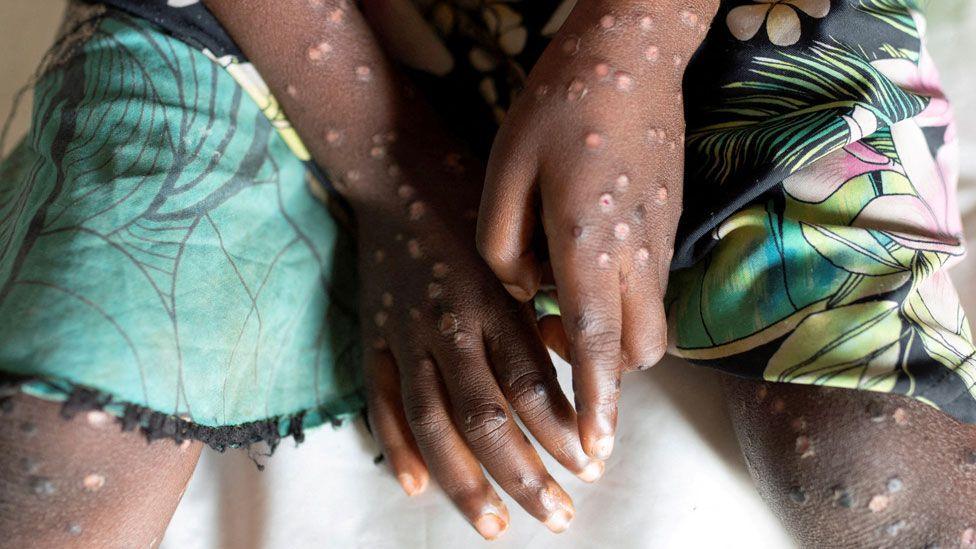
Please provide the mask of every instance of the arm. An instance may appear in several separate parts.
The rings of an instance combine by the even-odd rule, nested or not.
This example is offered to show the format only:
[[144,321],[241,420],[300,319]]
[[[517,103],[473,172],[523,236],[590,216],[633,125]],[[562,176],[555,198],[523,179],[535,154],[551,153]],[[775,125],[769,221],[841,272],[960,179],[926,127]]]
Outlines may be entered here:
[[576,434],[576,414],[558,386],[547,353],[533,330],[531,311],[512,302],[470,245],[483,170],[435,124],[421,101],[414,100],[375,44],[360,13],[343,1],[208,0],[207,5],[226,26],[278,96],[316,161],[326,169],[356,213],[360,259],[362,330],[366,347],[364,364],[372,428],[407,494],[419,493],[427,483],[428,470],[482,535],[492,539],[507,528],[509,514],[482,472],[482,465],[524,508],[555,531],[564,529],[574,514],[570,498],[551,477],[509,413],[509,404],[543,446],[571,471],[592,481],[603,468],[584,454]]
[[704,38],[706,29],[718,8],[719,0],[581,0],[531,73],[526,90],[508,115],[493,146],[479,219],[478,246],[484,258],[512,295],[523,302],[536,293],[543,270],[530,244],[539,223],[545,232],[574,371],[582,443],[589,456],[605,460],[612,448],[621,368],[646,368],[657,362],[666,349],[666,321],[662,301],[682,199],[684,129],[681,82],[686,64]]

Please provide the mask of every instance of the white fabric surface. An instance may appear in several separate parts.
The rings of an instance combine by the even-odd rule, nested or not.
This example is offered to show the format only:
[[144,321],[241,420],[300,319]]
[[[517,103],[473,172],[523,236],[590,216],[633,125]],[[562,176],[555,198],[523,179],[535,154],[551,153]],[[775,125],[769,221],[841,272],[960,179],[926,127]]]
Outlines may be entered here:
[[[601,482],[588,486],[546,459],[551,471],[574,498],[578,515],[568,533],[553,535],[510,502],[513,521],[510,531],[492,547],[541,547],[688,548],[709,546],[763,548],[791,547],[791,543],[756,493],[747,474],[722,403],[715,374],[668,359],[648,374],[630,375],[624,384],[618,445]],[[325,428],[312,431],[299,449],[285,442],[261,474],[241,451],[221,455],[206,451],[164,540],[163,548],[304,549],[314,547],[368,547],[372,548],[488,546],[463,520],[435,487],[416,499],[407,499],[384,466],[374,466],[372,460],[377,451],[360,424],[336,430]],[[976,51],[976,7],[971,0],[939,0],[931,2],[930,47],[940,66],[960,120],[962,171],[960,202],[970,243],[976,243],[976,95],[976,77],[969,52]],[[23,82],[52,38],[62,5],[61,1],[1,0],[0,11],[0,116],[6,117],[13,91]],[[972,255],[952,272],[969,314],[976,317],[976,259]],[[23,130],[29,105],[23,105],[10,140]],[[567,381],[564,365],[559,374]]]

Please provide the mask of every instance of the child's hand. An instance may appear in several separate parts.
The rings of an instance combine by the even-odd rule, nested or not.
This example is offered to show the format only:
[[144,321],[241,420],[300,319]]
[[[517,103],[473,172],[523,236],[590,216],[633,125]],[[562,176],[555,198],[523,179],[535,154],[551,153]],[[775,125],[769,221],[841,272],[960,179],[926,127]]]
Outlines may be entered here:
[[666,350],[666,321],[662,304],[677,222],[681,211],[684,129],[680,83],[686,62],[704,36],[706,27],[717,7],[717,0],[645,2],[613,0],[581,1],[532,72],[526,89],[507,117],[493,146],[479,219],[478,240],[480,252],[514,297],[527,302],[537,291],[543,269],[531,246],[538,221],[545,233],[573,365],[582,442],[589,456],[606,460],[612,448],[621,368],[646,368],[657,362]]
[[[365,367],[371,426],[403,488],[411,495],[422,490],[427,481],[427,469],[484,537],[493,538],[507,528],[509,513],[484,476],[482,467],[531,514],[555,531],[565,530],[574,513],[571,499],[552,478],[514,420],[513,410],[546,450],[570,470],[586,480],[595,480],[602,472],[604,463],[592,460],[581,450],[574,409],[561,391],[546,349],[540,342],[531,306],[518,304],[509,297],[473,248],[474,216],[482,170],[450,153],[443,162],[425,164],[416,154],[408,154],[398,169],[364,176],[396,179],[392,201],[376,209],[358,209]],[[376,166],[393,165],[378,159]]]

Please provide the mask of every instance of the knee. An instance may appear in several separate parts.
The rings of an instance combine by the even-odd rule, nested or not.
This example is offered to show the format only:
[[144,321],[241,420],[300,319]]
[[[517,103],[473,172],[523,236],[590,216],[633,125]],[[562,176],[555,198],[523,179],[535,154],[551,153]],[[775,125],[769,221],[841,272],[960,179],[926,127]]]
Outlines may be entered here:
[[761,494],[802,546],[846,547],[907,546],[976,547],[976,429],[959,423],[934,409],[904,397],[818,387],[807,387],[731,380],[726,384],[730,410],[744,455]]

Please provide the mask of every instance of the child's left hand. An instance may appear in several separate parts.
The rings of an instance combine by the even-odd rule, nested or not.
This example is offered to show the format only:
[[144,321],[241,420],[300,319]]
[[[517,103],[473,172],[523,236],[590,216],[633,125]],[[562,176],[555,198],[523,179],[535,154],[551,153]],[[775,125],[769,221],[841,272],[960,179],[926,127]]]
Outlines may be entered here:
[[505,120],[493,146],[479,218],[478,249],[512,295],[525,302],[537,291],[542,269],[531,247],[536,225],[541,222],[546,238],[574,371],[581,440],[589,456],[606,460],[612,448],[621,370],[652,366],[666,350],[666,321],[663,304],[675,231],[681,210],[684,132],[681,86],[685,64],[703,38],[706,24],[717,8],[717,0],[642,2],[614,0],[582,0],[533,70],[526,89]]

